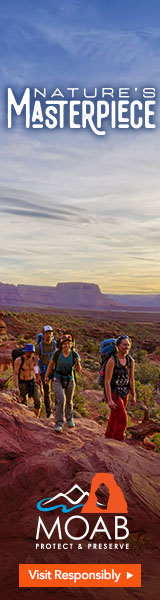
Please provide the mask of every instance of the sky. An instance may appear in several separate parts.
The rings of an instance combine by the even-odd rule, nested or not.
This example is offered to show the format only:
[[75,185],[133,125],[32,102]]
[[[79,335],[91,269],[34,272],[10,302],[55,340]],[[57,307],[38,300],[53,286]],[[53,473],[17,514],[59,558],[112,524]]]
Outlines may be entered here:
[[1,54],[0,99],[0,130],[1,135],[0,154],[1,173],[0,192],[1,221],[0,228],[0,278],[1,282],[46,285],[54,285],[63,281],[83,281],[98,284],[104,293],[160,293],[160,258],[159,253],[160,207],[159,197],[160,131],[159,113],[157,109],[157,126],[155,130],[124,131],[118,130],[107,132],[106,136],[99,137],[87,130],[26,130],[18,117],[14,129],[7,129],[7,110],[6,91],[8,86],[20,93],[27,87],[52,90],[75,86],[80,88],[123,87],[156,87],[159,102],[160,60],[160,1],[136,0],[132,4],[127,1],[90,0],[28,0],[23,3],[19,0],[1,0],[1,28],[0,38]]

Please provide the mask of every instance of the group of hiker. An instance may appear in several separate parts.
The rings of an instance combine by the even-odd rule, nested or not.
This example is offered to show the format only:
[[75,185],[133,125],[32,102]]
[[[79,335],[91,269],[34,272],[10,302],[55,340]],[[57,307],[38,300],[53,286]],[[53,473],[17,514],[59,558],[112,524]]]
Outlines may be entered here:
[[[53,336],[53,328],[49,325],[43,326],[43,333],[37,335],[37,343],[35,347],[32,343],[26,344],[25,348],[13,350],[12,355],[14,366],[14,382],[19,399],[23,404],[27,405],[27,398],[33,398],[34,404],[34,412],[37,417],[40,415],[41,405],[41,395],[44,394],[44,401],[47,419],[52,418],[52,381],[55,395],[55,433],[62,433],[65,419],[69,428],[74,428],[75,424],[73,418],[73,400],[75,389],[76,372],[79,374],[82,368],[79,354],[75,349],[73,336],[69,331],[65,331],[62,335],[60,339],[56,342]],[[136,404],[134,374],[134,361],[129,353],[131,345],[131,341],[127,335],[120,335],[117,340],[114,338],[108,340],[104,340],[101,345],[101,367],[98,380],[99,384],[103,386],[106,401],[111,410],[105,435],[106,437],[123,441],[127,422],[127,415],[126,410],[129,394],[130,392],[132,405]]]
[[47,419],[52,416],[51,385],[53,380],[53,384],[55,395],[55,429],[56,433],[62,433],[65,418],[70,429],[75,426],[73,418],[73,399],[75,388],[75,371],[80,372],[82,368],[79,355],[73,348],[74,344],[73,336],[68,332],[64,332],[61,338],[58,342],[58,349],[53,336],[53,331],[51,325],[46,325],[43,329],[43,333],[37,336],[37,343],[36,347],[29,342],[17,358],[13,351],[12,355],[14,363],[14,383],[19,397],[21,397],[23,404],[27,405],[27,396],[34,399],[34,412],[37,417],[40,415],[41,403],[41,393],[44,392],[44,400]]

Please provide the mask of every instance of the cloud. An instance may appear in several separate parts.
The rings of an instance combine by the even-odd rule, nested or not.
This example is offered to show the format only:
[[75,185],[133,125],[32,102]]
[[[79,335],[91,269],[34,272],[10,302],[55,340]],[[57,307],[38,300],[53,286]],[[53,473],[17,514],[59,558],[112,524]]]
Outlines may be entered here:
[[[70,221],[76,221],[80,223],[88,223],[90,218],[87,218],[86,211],[80,207],[75,206],[67,204],[53,202],[47,206],[47,200],[44,207],[44,198],[35,194],[31,193],[32,200],[24,198],[27,196],[26,192],[2,187],[0,190],[0,199],[1,213],[8,214],[16,216],[36,218],[54,220],[66,221],[67,219]],[[8,197],[8,192],[12,192],[12,197]]]
[[38,218],[42,219],[61,220],[66,220],[68,219],[64,215],[58,214],[60,215],[55,214],[51,213],[53,214],[37,211],[31,210],[19,209],[13,208],[15,209],[9,208],[2,208],[1,211],[3,213],[14,215],[16,215],[25,217]]

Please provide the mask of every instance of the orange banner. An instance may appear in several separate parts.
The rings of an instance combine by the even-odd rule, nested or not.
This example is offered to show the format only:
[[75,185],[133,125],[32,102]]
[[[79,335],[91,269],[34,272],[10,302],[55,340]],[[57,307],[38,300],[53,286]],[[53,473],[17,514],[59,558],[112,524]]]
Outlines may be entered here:
[[141,587],[141,564],[58,564],[19,564],[19,587],[100,587]]

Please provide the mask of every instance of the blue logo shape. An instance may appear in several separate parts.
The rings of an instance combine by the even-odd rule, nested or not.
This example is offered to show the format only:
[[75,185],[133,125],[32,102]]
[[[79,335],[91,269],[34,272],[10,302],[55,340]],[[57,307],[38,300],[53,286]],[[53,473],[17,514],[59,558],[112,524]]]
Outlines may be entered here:
[[59,508],[62,508],[62,513],[69,513],[74,510],[76,509],[84,506],[84,504],[78,504],[74,506],[71,508],[67,509],[66,505],[62,504],[61,504],[54,506],[47,507],[43,507],[42,504],[43,503],[52,499],[53,498],[47,498],[40,500],[37,504],[37,509],[43,512],[50,512]]

